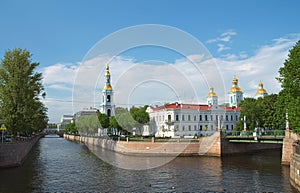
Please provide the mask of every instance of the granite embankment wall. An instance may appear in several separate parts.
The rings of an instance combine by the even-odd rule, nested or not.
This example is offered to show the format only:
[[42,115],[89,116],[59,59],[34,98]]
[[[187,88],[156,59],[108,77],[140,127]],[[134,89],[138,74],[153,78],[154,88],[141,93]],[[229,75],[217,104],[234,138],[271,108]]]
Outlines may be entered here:
[[44,136],[43,134],[36,136],[33,138],[29,140],[24,141],[20,141],[12,143],[0,143],[0,167],[13,167],[20,166],[25,160],[32,148],[40,138]]
[[215,134],[209,137],[200,139],[199,142],[178,142],[174,141],[162,142],[156,142],[153,137],[151,142],[122,141],[116,141],[108,139],[103,138],[91,137],[75,136],[69,135],[63,135],[66,139],[83,143],[87,145],[87,147],[97,147],[102,148],[123,154],[128,155],[147,155],[151,156],[160,155],[176,155],[185,156],[204,155],[219,156],[221,148],[220,147],[220,138],[219,133],[216,132]]
[[296,153],[294,153],[291,155],[290,172],[290,182],[292,186],[300,192],[300,155]]
[[283,140],[282,158],[282,164],[286,165],[290,165],[291,160],[291,156],[293,153],[293,143],[298,140],[300,139],[299,135],[296,134],[292,132],[288,129],[286,129],[285,136]]
[[226,139],[221,137],[221,132],[217,132],[213,135],[208,137],[199,138],[199,142],[179,142],[174,141],[164,142],[155,142],[153,138],[151,142],[120,141],[115,141],[107,139],[102,138],[65,135],[63,136],[68,140],[80,142],[86,144],[88,148],[95,147],[106,149],[120,153],[128,155],[168,155],[191,156],[197,156],[201,155],[214,156],[220,156],[243,153],[249,153],[263,150],[272,149],[278,149],[283,148],[281,144],[252,143],[231,143]]
[[283,141],[282,164],[289,165],[290,167],[290,182],[292,186],[300,192],[300,146],[299,139],[300,141],[300,136],[294,133],[290,132],[289,128],[288,130],[287,128],[285,137]]

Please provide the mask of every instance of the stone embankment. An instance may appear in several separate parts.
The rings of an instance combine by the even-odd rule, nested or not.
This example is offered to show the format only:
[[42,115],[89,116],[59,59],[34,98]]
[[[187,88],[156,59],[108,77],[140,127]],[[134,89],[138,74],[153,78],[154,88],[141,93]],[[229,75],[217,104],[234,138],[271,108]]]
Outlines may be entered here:
[[211,156],[217,156],[217,157],[234,154],[245,153],[249,153],[269,149],[278,149],[282,148],[282,144],[251,143],[233,143],[229,142],[226,138],[221,138],[221,132],[215,132],[214,134],[208,137],[203,137],[196,141],[188,142],[183,142],[178,139],[178,141],[171,140],[164,142],[155,141],[154,137],[150,142],[123,141],[107,139],[103,138],[95,137],[90,137],[67,135],[63,135],[66,139],[83,143],[89,148],[97,148],[110,150],[119,153],[127,155],[142,155],[157,156],[155,155],[164,156],[174,155],[183,156],[198,156],[202,155]]
[[40,138],[44,136],[43,133],[32,138],[27,140],[10,143],[0,143],[0,168],[7,167],[14,167],[22,165],[22,164],[33,147]]

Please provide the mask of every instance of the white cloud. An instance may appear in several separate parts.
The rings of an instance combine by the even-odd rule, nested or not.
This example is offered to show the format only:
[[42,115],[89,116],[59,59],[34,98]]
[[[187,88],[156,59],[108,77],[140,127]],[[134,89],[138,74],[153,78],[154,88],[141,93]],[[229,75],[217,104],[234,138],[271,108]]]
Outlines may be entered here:
[[47,84],[48,85],[60,83],[69,84],[73,84],[74,80],[79,64],[72,64],[68,63],[64,64],[63,63],[59,63],[51,66],[45,67],[42,71],[44,77],[43,82],[43,84]]
[[238,34],[236,32],[232,30],[229,30],[223,33],[218,37],[211,39],[208,40],[207,43],[211,43],[222,42],[230,42],[233,35],[234,36]]
[[217,44],[218,48],[217,51],[220,52],[225,51],[223,50],[228,50],[231,48],[229,47],[228,47],[223,44]]
[[[121,56],[115,57],[110,61],[111,82],[114,90],[114,101],[120,106],[130,104],[142,105],[143,104],[161,104],[165,102],[172,102],[176,100],[182,100],[182,102],[199,103],[205,102],[209,86],[214,86],[221,103],[227,101],[227,92],[231,86],[231,82],[234,74],[236,73],[245,96],[254,96],[259,81],[263,82],[265,87],[269,93],[276,93],[280,90],[280,86],[275,77],[278,77],[278,70],[282,65],[287,56],[289,50],[300,37],[300,34],[295,35],[282,38],[274,39],[270,44],[261,46],[251,57],[246,52],[242,52],[237,55],[233,54],[224,55],[218,58],[209,58],[203,55],[191,55],[186,58],[180,58],[172,63],[168,63],[156,61],[140,62],[135,62],[133,58],[125,58]],[[50,120],[58,121],[57,117],[63,114],[69,114],[73,111],[72,100],[75,105],[74,111],[79,110],[84,107],[88,107],[92,106],[99,107],[101,98],[101,92],[104,81],[105,65],[110,57],[108,56],[101,56],[85,61],[79,67],[78,63],[72,64],[57,64],[47,67],[43,71],[45,88],[48,89],[56,90],[57,94],[63,92],[69,92],[68,96],[61,98],[51,94],[52,99],[47,99],[44,101],[49,109]],[[232,31],[223,34],[219,37],[224,37],[222,41],[227,40],[225,37],[236,35],[236,33]],[[75,95],[70,90],[74,87],[76,92]],[[220,77],[217,72],[221,73]]]

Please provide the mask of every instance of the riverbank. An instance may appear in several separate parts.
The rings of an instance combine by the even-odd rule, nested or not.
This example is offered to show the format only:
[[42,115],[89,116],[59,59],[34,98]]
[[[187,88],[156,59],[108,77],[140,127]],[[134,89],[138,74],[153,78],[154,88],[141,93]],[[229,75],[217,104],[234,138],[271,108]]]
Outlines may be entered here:
[[26,159],[29,153],[33,147],[40,138],[44,136],[44,134],[40,134],[30,139],[15,142],[11,143],[0,143],[0,168],[16,167],[22,165],[22,164]]
[[174,139],[165,141],[166,142],[157,141],[153,138],[149,141],[144,141],[142,142],[126,140],[128,141],[115,140],[103,138],[95,137],[76,136],[70,135],[64,135],[64,139],[65,138],[71,141],[75,141],[80,143],[84,143],[88,148],[93,148],[105,149],[126,155],[166,156],[214,156],[218,157],[235,154],[246,153],[250,153],[270,149],[282,149],[282,144],[249,143],[233,143],[229,142],[226,138],[221,138],[221,132],[215,132],[213,135],[189,141],[182,141]]

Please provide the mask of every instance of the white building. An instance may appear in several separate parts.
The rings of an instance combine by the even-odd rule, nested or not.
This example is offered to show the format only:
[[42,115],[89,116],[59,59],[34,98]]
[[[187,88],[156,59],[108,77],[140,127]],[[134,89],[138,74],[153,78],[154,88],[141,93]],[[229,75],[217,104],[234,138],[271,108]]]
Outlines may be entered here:
[[[212,87],[210,87],[210,91],[207,96],[207,104],[181,104],[177,102],[157,107],[148,107],[147,111],[150,117],[149,133],[150,133],[158,137],[192,136],[203,136],[210,135],[219,129],[230,130],[234,129],[239,118],[240,113],[240,109],[234,105],[230,106],[218,106],[218,98]],[[238,93],[242,90],[235,90],[235,94]],[[241,94],[240,98],[244,97]],[[230,97],[234,96],[233,93]],[[238,85],[234,85],[235,87]]]
[[89,115],[97,115],[97,114],[99,110],[96,108],[91,107],[89,108],[85,108],[80,111],[76,112],[74,116],[74,119],[77,120],[78,120],[79,117]]
[[72,115],[63,115],[61,118],[61,122],[56,126],[58,126],[58,130],[63,130],[67,124],[72,123],[73,123],[74,119],[74,116]]

